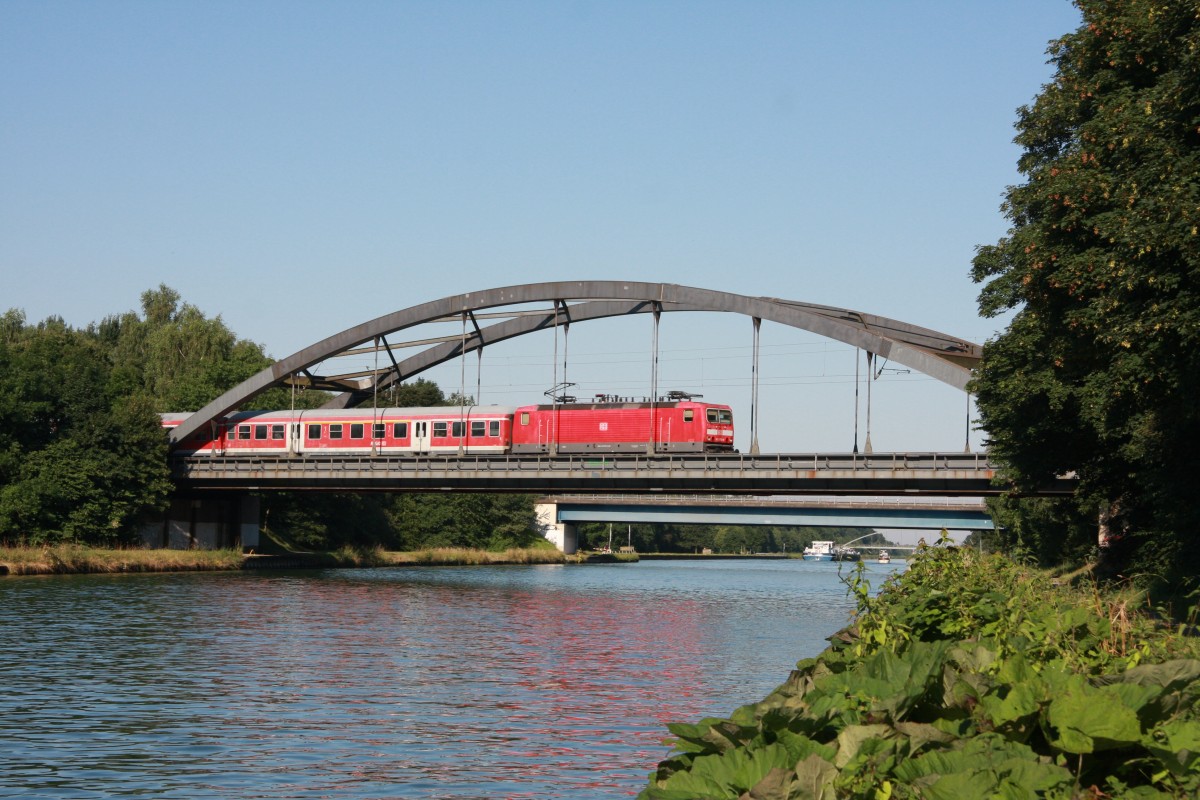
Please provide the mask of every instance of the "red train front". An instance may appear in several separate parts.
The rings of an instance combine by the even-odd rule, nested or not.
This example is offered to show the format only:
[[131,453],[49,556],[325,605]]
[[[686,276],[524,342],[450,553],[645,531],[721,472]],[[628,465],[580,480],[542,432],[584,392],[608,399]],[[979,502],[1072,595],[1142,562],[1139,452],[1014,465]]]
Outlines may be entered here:
[[512,450],[514,454],[556,452],[560,453],[691,452],[728,452],[733,450],[733,423],[731,407],[691,401],[659,402],[623,402],[606,398],[601,402],[587,404],[539,405],[517,408],[513,423]]

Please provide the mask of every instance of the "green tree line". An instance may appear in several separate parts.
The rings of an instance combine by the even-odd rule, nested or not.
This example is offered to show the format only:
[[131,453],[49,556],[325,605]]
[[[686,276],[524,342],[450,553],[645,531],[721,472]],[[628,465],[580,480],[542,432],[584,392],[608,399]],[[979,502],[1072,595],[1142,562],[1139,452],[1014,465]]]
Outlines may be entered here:
[[[57,316],[31,325],[20,310],[10,309],[0,319],[0,542],[35,545],[68,542],[101,545],[137,545],[139,522],[165,510],[171,491],[166,438],[158,413],[195,410],[273,363],[260,345],[238,337],[219,317],[209,317],[162,284],[141,296],[141,311],[113,315],[85,328],[72,328]],[[444,546],[496,549],[531,545],[539,539],[531,497],[518,495],[362,495],[279,493],[264,496],[266,530],[307,549],[334,549],[346,544],[404,549]],[[445,398],[435,383],[421,380],[395,388],[386,401],[402,406],[457,404],[459,397]],[[325,393],[272,389],[256,397],[248,408],[318,407],[329,398]]]
[[[706,550],[722,554],[765,553],[800,553],[816,539],[842,543],[857,540],[852,546],[859,548],[880,547],[888,542],[881,534],[855,528],[740,525],[614,523],[611,527],[612,547],[632,546],[639,552],[686,553],[700,553]],[[578,526],[580,548],[599,550],[609,546],[610,525],[606,523],[585,523]]]
[[[978,306],[987,316],[1014,313],[1006,331],[987,343],[974,385],[982,425],[1016,492],[994,504],[1009,542],[1047,563],[1097,557],[1104,573],[1177,590],[1193,583],[1200,569],[1200,507],[1192,496],[1200,418],[1200,82],[1200,13],[1194,0],[1077,0],[1082,26],[1052,42],[1048,52],[1056,72],[1031,105],[1019,109],[1016,141],[1023,150],[1018,165],[1025,182],[1008,189],[1003,209],[1012,226],[1002,240],[978,249],[971,275],[983,285]],[[1079,491],[1069,502],[1016,499],[1056,475],[1077,475]]]

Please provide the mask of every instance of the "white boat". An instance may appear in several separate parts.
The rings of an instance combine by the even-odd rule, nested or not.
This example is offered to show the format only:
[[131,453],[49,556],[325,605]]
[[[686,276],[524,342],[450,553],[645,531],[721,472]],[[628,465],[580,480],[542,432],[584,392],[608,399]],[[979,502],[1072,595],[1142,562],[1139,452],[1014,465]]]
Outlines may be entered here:
[[877,559],[878,563],[885,564],[890,563],[890,555],[888,550],[884,549],[879,552]]
[[813,541],[811,545],[803,550],[803,559],[807,561],[833,561],[835,553],[833,541]]

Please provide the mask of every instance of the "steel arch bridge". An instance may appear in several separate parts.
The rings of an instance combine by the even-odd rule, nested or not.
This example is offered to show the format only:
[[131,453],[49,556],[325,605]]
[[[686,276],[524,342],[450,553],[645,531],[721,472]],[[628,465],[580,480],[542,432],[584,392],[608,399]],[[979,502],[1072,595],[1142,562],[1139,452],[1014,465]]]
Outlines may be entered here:
[[[192,414],[169,433],[174,445],[275,386],[304,387],[337,392],[327,407],[348,407],[437,365],[507,339],[589,321],[638,314],[654,314],[656,328],[661,313],[683,311],[737,313],[753,319],[757,354],[758,329],[762,320],[802,329],[855,347],[923,373],[964,391],[983,350],[978,344],[901,321],[851,310],[776,298],[750,296],[673,284],[617,281],[566,281],[518,285],[451,296],[402,309],[337,333],[271,365]],[[386,353],[387,361],[381,370],[330,375],[314,374],[313,368],[337,356]],[[387,338],[421,324],[461,320],[462,336],[391,343]],[[424,350],[398,361],[395,349],[425,346]],[[757,362],[753,380],[754,405],[757,401]],[[541,308],[515,308],[540,303]]]

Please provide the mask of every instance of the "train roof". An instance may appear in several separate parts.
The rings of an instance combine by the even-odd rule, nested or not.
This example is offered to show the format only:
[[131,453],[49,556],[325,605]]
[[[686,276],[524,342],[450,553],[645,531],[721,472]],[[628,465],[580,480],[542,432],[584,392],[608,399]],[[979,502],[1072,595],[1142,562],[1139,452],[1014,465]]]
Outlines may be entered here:
[[652,406],[657,409],[686,408],[713,408],[730,409],[729,405],[696,401],[661,401],[652,404],[648,401],[638,401],[625,402],[568,403],[555,405],[541,404],[520,407],[516,410],[524,410],[535,409],[539,411],[545,411],[557,409],[588,410],[638,409],[648,409]]
[[[381,417],[407,416],[443,416],[449,418],[461,416],[496,415],[512,415],[515,411],[515,406],[477,405],[467,407],[453,406],[423,407],[390,407],[374,409],[366,408],[340,409],[295,409],[296,414],[305,419],[328,419],[361,417],[373,413]],[[293,412],[287,409],[234,412],[225,416],[226,419],[242,421],[268,415],[289,414]],[[163,421],[179,423],[191,416],[192,412],[167,412],[159,415]]]
[[[516,407],[495,405],[461,406],[411,407],[383,407],[373,410],[381,417],[408,416],[440,416],[451,418],[462,416],[495,415],[513,415]],[[336,418],[372,413],[372,408],[357,408],[355,409],[317,409],[300,411],[301,416],[306,419]]]

